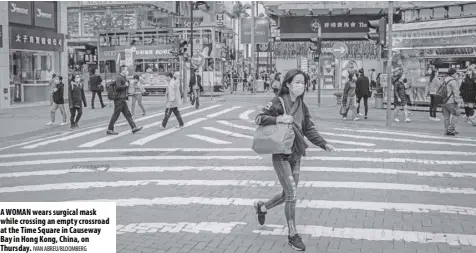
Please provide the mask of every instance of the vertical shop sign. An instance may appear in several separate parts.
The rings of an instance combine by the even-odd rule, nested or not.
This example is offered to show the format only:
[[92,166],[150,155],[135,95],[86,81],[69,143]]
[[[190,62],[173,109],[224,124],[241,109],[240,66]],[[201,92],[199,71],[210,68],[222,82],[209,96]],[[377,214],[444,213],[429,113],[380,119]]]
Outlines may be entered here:
[[0,48],[3,48],[3,27],[4,26],[0,25]]
[[133,49],[125,49],[125,65],[128,66],[132,66],[133,64]]

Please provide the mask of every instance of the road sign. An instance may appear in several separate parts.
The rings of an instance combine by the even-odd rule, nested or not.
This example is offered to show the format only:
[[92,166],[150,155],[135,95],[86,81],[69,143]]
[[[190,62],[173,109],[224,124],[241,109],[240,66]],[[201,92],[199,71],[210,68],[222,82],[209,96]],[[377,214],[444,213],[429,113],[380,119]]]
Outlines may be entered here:
[[196,67],[201,67],[205,62],[205,57],[201,54],[197,54],[193,55],[193,56],[191,60],[192,65]]
[[332,51],[333,55],[338,58],[342,57],[347,54],[348,50],[347,46],[343,43],[342,42],[338,42],[333,46]]

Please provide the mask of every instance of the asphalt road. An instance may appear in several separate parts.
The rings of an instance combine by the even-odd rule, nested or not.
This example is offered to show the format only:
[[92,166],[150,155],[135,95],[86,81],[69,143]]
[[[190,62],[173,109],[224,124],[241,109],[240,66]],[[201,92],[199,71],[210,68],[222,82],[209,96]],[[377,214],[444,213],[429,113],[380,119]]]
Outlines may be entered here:
[[[180,109],[185,122],[184,129],[173,128],[178,124],[172,115],[167,130],[159,130],[158,125],[163,116],[162,108],[151,109],[147,116],[136,118],[137,124],[146,128],[134,135],[126,123],[116,126],[117,136],[106,136],[107,112],[96,120],[82,124],[80,130],[72,131],[59,127],[17,135],[9,144],[14,146],[0,148],[0,201],[111,201],[117,203],[117,252],[293,252],[287,243],[283,205],[268,211],[265,227],[257,223],[252,203],[257,199],[267,200],[281,190],[268,156],[259,156],[251,150],[255,116],[270,97],[263,96],[246,97],[203,99],[206,103],[198,110],[187,104]],[[461,123],[460,132],[468,137],[443,137],[440,126],[425,121],[426,114],[416,114],[414,122],[391,129],[384,129],[384,112],[371,111],[369,121],[344,122],[333,112],[337,110],[330,97],[320,109],[313,105],[313,114],[319,131],[338,150],[331,154],[312,146],[303,160],[298,194],[297,225],[309,252],[351,253],[389,252],[476,253],[476,138],[469,137],[474,129]],[[87,165],[97,169],[77,169]]]

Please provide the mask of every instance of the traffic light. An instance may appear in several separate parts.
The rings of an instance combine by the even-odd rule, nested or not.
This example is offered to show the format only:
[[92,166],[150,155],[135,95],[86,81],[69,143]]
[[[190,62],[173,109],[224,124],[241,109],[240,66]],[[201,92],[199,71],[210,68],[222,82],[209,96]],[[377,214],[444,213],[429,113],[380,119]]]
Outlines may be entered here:
[[385,18],[382,18],[378,20],[369,20],[366,25],[370,28],[375,30],[375,32],[369,32],[366,37],[369,40],[375,41],[377,45],[386,45],[386,34],[387,22]]
[[179,49],[179,55],[184,55],[187,51],[187,47],[186,47],[188,43],[186,40],[182,40],[182,42],[181,40],[178,47]]
[[312,51],[318,53],[316,54],[321,54],[321,39],[319,38],[311,38],[311,43],[314,45],[312,45],[308,48]]

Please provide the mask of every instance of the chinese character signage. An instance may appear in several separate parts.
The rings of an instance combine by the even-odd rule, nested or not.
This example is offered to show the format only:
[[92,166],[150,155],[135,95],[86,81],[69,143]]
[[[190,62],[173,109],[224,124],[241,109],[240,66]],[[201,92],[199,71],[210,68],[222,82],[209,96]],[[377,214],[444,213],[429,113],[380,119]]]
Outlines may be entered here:
[[132,59],[150,59],[167,58],[171,58],[175,57],[169,52],[173,49],[173,45],[157,45],[155,46],[138,46],[128,47],[124,46],[110,47],[100,47],[99,51],[99,55],[100,61],[109,60],[116,60],[118,53],[125,52],[127,56],[127,49],[130,54],[132,51]]
[[8,4],[8,14],[9,22],[14,23],[26,25],[32,25],[32,6],[30,1],[9,1]]
[[34,14],[35,26],[54,29],[55,27],[56,22],[55,7],[55,3],[52,2],[36,1],[34,3]]
[[63,51],[64,45],[64,34],[56,33],[52,31],[48,31],[28,28],[22,28],[18,27],[10,26],[10,33],[11,49],[22,49],[44,51]]
[[[270,32],[270,28],[269,19],[267,18],[255,18],[255,44],[259,44],[266,43],[266,45],[269,41]],[[240,19],[241,25],[241,44],[250,44],[251,42],[251,18],[242,18]]]
[[373,16],[355,15],[351,16],[345,15],[347,16],[301,16],[283,17],[281,18],[280,27],[281,38],[309,38],[316,37],[320,29],[321,34],[321,38],[330,39],[362,39],[369,31],[367,24],[368,19],[369,20],[377,19]]

